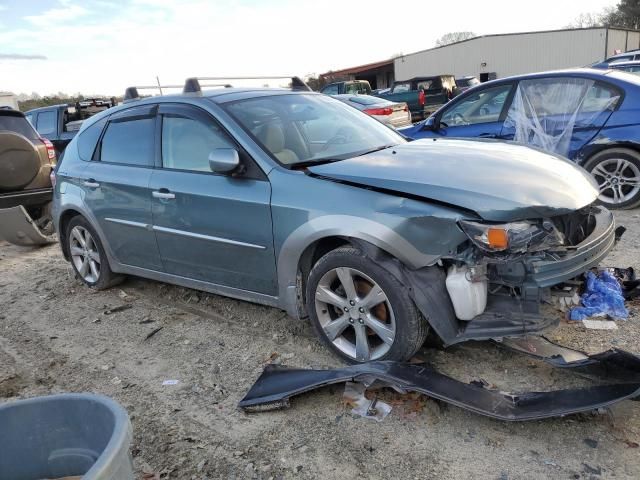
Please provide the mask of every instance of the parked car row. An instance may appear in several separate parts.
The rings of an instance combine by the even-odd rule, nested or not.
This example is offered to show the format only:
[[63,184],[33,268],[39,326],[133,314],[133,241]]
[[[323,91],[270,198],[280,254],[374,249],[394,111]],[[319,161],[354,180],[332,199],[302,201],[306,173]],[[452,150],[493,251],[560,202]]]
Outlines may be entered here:
[[[372,94],[385,100],[398,104],[406,104],[411,112],[411,121],[420,121],[463,90],[457,85],[457,81],[452,75],[437,75],[439,76],[418,77],[407,80],[394,82],[391,88],[372,91],[368,82],[360,80],[331,83],[322,88],[320,92],[328,95],[353,94]],[[473,77],[466,77],[458,81],[466,89],[476,84],[477,80]]]
[[115,105],[115,99],[90,99],[71,105],[57,105],[34,109],[24,113],[10,107],[0,108],[0,237],[12,243],[20,245],[36,245],[50,242],[53,229],[51,214],[52,192],[52,180],[50,176],[68,144],[77,133],[84,120]]

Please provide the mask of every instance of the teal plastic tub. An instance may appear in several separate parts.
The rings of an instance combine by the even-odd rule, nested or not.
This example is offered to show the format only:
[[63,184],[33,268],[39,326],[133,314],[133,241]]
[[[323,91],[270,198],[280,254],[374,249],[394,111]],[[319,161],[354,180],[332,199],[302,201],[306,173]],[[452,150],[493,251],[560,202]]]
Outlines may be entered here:
[[116,402],[106,397],[90,394],[63,394],[16,401],[0,405],[0,480],[30,480],[55,479],[71,476],[79,476],[84,480],[134,480],[130,449],[132,430],[127,412]]

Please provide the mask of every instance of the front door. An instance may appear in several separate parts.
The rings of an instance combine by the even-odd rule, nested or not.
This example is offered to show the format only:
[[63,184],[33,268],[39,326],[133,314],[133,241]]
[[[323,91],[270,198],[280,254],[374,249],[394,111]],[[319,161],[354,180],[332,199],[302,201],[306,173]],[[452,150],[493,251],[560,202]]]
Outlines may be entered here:
[[271,192],[270,184],[265,176],[248,174],[235,176],[216,174],[210,170],[208,156],[216,148],[238,148],[242,162],[252,162],[248,157],[210,114],[195,107],[180,105],[164,105],[160,108],[161,134],[161,167],[153,172],[151,178],[153,225],[165,271],[171,274],[225,286],[271,295],[277,294],[277,287],[270,204]]
[[505,84],[478,90],[453,102],[439,114],[439,127],[436,133],[440,136],[470,138],[499,138],[501,133],[507,104],[514,84]]

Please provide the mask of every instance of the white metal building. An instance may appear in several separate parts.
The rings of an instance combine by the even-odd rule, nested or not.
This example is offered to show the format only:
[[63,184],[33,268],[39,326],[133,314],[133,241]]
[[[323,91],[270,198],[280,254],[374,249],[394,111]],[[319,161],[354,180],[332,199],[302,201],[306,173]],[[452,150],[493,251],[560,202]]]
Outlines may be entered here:
[[458,77],[469,75],[477,76],[481,81],[534,72],[583,66],[588,65],[617,53],[640,48],[640,31],[609,28],[592,28],[486,35],[444,46],[421,51],[399,57],[394,60],[395,80],[405,80],[413,77],[440,74],[452,74]]
[[18,108],[17,96],[12,93],[6,92],[0,92],[0,107],[2,107],[7,106],[17,110]]

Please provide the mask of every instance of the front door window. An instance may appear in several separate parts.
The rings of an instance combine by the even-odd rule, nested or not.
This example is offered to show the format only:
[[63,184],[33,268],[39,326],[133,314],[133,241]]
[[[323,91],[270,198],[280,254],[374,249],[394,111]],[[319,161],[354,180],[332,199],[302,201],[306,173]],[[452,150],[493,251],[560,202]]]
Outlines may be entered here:
[[441,125],[448,127],[454,127],[495,122],[499,120],[504,105],[512,86],[508,84],[486,89],[477,92],[458,102],[446,111],[442,116],[440,120]]

